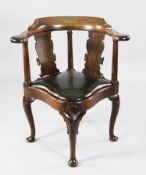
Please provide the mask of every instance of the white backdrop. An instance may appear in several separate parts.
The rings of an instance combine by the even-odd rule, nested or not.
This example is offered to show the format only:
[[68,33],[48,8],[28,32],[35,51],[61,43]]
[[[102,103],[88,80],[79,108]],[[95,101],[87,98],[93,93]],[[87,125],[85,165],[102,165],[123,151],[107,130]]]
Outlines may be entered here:
[[[104,0],[100,1],[96,0],[76,0],[72,1],[66,0],[55,0],[51,1],[47,0],[39,1],[41,0],[12,0],[14,1],[6,0],[1,2],[0,11],[0,82],[0,174],[5,175],[29,175],[33,174],[37,175],[58,174],[85,174],[116,175],[131,174],[135,175],[140,174],[146,174],[146,170],[144,162],[146,161],[146,119],[145,115],[146,83],[145,73],[146,57],[146,33],[146,16],[145,7],[146,5],[144,0],[128,0],[112,0],[108,1]],[[120,86],[121,106],[116,125],[115,131],[119,137],[118,143],[110,143],[108,140],[108,124],[110,112],[110,103],[106,100],[101,102],[87,113],[80,125],[80,134],[78,135],[77,156],[80,165],[74,169],[68,168],[67,163],[69,156],[69,144],[65,124],[59,114],[51,108],[41,102],[35,102],[33,106],[34,116],[36,121],[38,141],[32,144],[26,143],[24,138],[29,134],[29,129],[22,106],[21,101],[23,94],[22,84],[23,80],[22,52],[21,45],[17,45],[10,43],[10,37],[15,34],[18,34],[27,29],[27,26],[32,23],[35,18],[47,16],[61,16],[59,15],[93,16],[102,17],[118,31],[129,34],[132,39],[128,42],[121,42],[119,52],[119,74]],[[66,35],[62,32],[60,36],[59,33],[53,34],[54,43],[56,44],[55,50],[57,57],[57,62],[60,69],[66,69]],[[81,69],[83,65],[83,59],[85,51],[85,42],[87,38],[87,34],[83,33],[79,39],[80,33],[75,32],[74,45],[76,69]],[[105,58],[105,64],[103,68],[107,75],[111,68],[110,64],[111,56],[111,39],[106,37],[105,42],[106,46],[103,55]],[[33,41],[30,45],[31,55],[31,66],[34,68],[33,77],[38,69],[35,61],[36,55],[33,48]]]

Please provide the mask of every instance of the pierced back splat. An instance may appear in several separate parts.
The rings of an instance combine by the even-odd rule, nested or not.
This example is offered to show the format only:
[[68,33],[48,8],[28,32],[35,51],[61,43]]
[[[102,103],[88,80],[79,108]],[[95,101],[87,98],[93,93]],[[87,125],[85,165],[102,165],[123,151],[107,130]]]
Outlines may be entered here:
[[86,44],[87,50],[87,54],[85,54],[85,69],[84,67],[83,72],[91,75],[94,76],[98,77],[102,76],[101,72],[100,71],[100,64],[104,63],[103,62],[103,57],[101,57],[102,53],[104,49],[104,41],[103,43],[104,38],[104,34],[102,33],[93,32],[89,32],[89,39],[88,39]]
[[35,41],[36,39],[35,48],[38,55],[38,59],[37,60],[39,64],[41,67],[41,75],[40,75],[41,77],[45,75],[51,74],[55,74],[59,72],[59,71],[56,67],[55,61],[56,59],[55,53],[54,55],[53,50],[53,41],[51,39],[51,32],[44,33],[35,35]]

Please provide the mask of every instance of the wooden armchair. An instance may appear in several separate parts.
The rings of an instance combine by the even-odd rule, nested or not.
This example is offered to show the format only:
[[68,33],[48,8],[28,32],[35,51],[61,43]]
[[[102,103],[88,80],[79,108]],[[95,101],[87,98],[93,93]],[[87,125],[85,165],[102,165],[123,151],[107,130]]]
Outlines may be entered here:
[[[70,167],[75,167],[78,163],[76,159],[75,149],[76,145],[76,135],[78,131],[79,124],[86,111],[94,106],[98,102],[106,98],[112,101],[112,109],[109,127],[109,137],[111,141],[117,141],[118,138],[114,135],[114,125],[118,113],[120,100],[118,93],[119,85],[117,77],[118,65],[118,41],[126,41],[130,39],[129,35],[119,33],[113,30],[110,25],[106,23],[104,19],[100,18],[92,17],[65,16],[67,17],[48,17],[36,19],[33,24],[28,27],[28,30],[20,35],[11,37],[11,42],[16,43],[22,43],[23,47],[24,75],[24,92],[23,103],[25,112],[30,126],[31,132],[30,136],[27,139],[28,142],[35,142],[35,128],[34,121],[31,109],[31,103],[36,99],[41,100],[56,109],[63,117],[66,123],[70,141],[70,158],[68,163]],[[62,72],[57,69],[55,61],[55,55],[53,51],[53,42],[51,38],[51,32],[58,31],[61,30],[67,30],[68,50],[68,67],[66,71]],[[87,41],[87,52],[85,55],[85,68],[81,72],[75,71],[73,61],[73,53],[72,30],[81,30],[89,32],[89,37]],[[103,62],[102,53],[104,48],[104,44],[103,42],[105,34],[111,36],[113,41],[112,67],[111,80],[106,79],[100,71],[100,67]],[[31,79],[28,44],[28,38],[34,36],[36,42],[35,47],[38,57],[37,61],[40,65],[41,71],[40,77],[32,81]]]

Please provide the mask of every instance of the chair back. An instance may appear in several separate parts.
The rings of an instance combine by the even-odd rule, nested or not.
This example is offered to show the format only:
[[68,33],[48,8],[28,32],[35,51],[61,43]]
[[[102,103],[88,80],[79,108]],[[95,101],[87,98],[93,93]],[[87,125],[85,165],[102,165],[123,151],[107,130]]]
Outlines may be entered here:
[[39,64],[41,67],[41,76],[54,74],[58,73],[59,71],[57,68],[55,63],[56,57],[53,50],[53,42],[51,38],[51,32],[54,31],[66,30],[67,32],[68,48],[68,66],[67,70],[69,71],[74,70],[73,57],[73,42],[72,40],[73,30],[79,30],[88,31],[89,33],[89,38],[87,41],[87,52],[85,55],[85,67],[83,70],[84,73],[90,74],[94,76],[98,76],[99,77],[101,75],[100,70],[100,65],[103,61],[102,54],[104,47],[104,43],[103,43],[105,32],[104,33],[105,28],[110,28],[111,26],[107,24],[103,18],[89,17],[76,17],[67,16],[65,17],[50,17],[40,18],[36,19],[32,25],[28,27],[28,32],[29,36],[34,36],[36,42],[35,46],[38,57],[37,60]]

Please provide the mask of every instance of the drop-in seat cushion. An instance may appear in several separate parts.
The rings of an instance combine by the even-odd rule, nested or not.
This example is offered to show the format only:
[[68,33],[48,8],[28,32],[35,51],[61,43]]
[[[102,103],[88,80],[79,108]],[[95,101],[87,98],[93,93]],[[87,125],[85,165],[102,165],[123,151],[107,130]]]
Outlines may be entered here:
[[44,90],[48,92],[52,95],[60,99],[70,101],[81,101],[86,98],[90,96],[96,91],[100,89],[105,87],[112,86],[112,82],[111,81],[104,78],[99,78],[93,77],[82,72],[73,71],[69,72],[70,71],[66,71],[52,76],[53,75],[43,77],[34,81],[32,85],[30,86],[35,87]]

